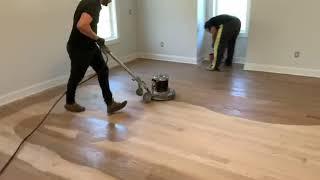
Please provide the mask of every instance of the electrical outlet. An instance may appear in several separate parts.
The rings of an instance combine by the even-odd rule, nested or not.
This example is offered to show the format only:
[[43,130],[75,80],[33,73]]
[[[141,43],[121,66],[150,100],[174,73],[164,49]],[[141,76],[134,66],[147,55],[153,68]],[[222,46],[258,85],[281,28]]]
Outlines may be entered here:
[[295,51],[297,52],[294,52],[294,56],[295,58],[299,58],[301,54],[299,51]]
[[129,15],[133,15],[133,10],[131,9],[129,9]]
[[160,44],[161,47],[164,47],[165,45],[164,41],[163,43],[162,41]]

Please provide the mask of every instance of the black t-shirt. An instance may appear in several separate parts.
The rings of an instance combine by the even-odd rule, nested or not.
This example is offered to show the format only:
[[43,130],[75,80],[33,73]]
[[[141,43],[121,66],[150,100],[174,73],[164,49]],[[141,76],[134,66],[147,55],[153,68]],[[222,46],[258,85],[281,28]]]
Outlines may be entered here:
[[95,47],[95,41],[92,39],[81,33],[77,28],[77,24],[81,16],[84,12],[88,13],[93,19],[92,23],[90,25],[92,29],[96,34],[97,32],[97,25],[99,21],[99,17],[101,9],[101,5],[100,0],[81,0],[77,7],[77,8],[74,15],[72,32],[69,38],[68,44],[72,47],[74,47],[82,49],[91,49]]
[[227,15],[223,14],[225,15],[222,15],[216,16],[212,18],[208,21],[206,23],[205,27],[208,28],[206,27],[210,28],[214,26],[214,28],[215,26],[218,30],[220,25],[223,25],[234,20],[238,20],[238,18],[233,16]]

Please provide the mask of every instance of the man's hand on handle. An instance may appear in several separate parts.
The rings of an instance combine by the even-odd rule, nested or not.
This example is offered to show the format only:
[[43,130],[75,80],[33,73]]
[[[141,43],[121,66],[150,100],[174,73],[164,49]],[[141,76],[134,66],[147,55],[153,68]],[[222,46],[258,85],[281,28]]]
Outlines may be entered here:
[[111,52],[109,48],[105,45],[105,39],[101,38],[98,38],[96,41],[96,42],[100,48],[104,50],[105,51],[107,52],[105,53],[110,53]]
[[105,45],[105,39],[99,37],[96,41],[100,48],[104,47]]

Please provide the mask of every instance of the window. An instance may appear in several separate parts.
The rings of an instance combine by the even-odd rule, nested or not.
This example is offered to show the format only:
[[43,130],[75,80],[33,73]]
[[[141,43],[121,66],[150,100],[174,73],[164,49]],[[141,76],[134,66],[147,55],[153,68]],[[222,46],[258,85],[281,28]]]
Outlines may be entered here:
[[117,17],[116,14],[116,0],[114,0],[107,6],[102,6],[102,8],[100,13],[100,17],[98,25],[98,36],[99,36],[106,39],[107,41],[111,41],[119,39],[118,38]]
[[246,34],[248,33],[249,15],[250,0],[213,0],[213,14],[214,16],[223,14],[227,14],[232,15],[238,17],[241,21],[242,24],[241,31],[242,34]]

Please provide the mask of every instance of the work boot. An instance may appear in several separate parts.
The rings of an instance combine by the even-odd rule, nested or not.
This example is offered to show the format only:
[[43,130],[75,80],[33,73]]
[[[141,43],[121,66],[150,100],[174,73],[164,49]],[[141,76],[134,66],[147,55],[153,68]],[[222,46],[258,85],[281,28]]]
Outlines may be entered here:
[[209,65],[206,69],[206,70],[210,71],[214,71],[214,65]]
[[120,103],[118,102],[114,102],[116,101],[112,100],[112,103],[107,106],[107,110],[108,114],[111,114],[122,109],[127,105],[127,101],[124,101]]
[[72,104],[65,104],[65,106],[64,106],[66,110],[70,111],[71,112],[79,113],[80,112],[84,112],[85,111],[85,107],[82,106],[76,103]]

